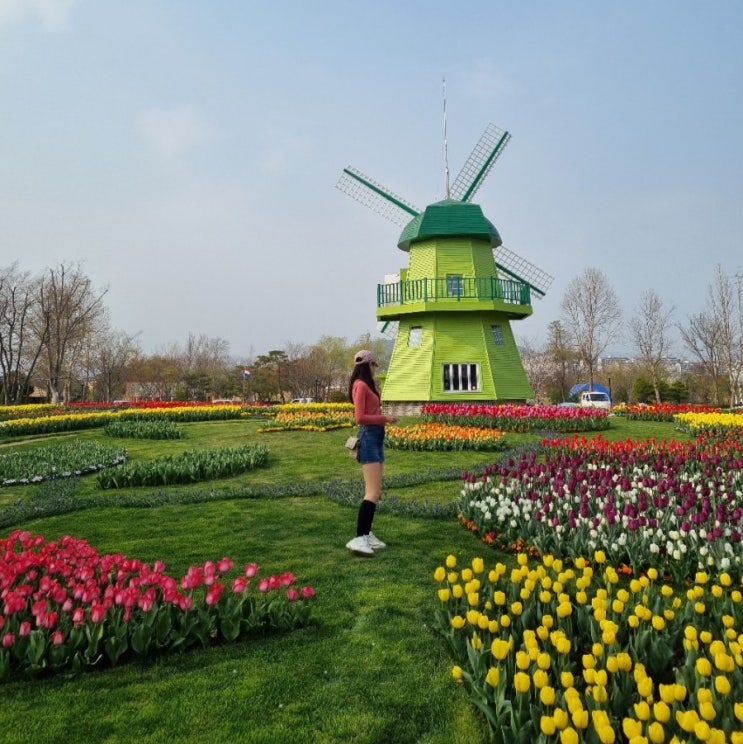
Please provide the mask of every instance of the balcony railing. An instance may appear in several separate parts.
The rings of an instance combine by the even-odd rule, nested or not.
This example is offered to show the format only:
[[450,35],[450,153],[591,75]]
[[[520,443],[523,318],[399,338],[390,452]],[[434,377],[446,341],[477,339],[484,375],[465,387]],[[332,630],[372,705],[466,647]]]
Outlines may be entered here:
[[500,301],[512,304],[531,305],[529,285],[518,281],[502,279],[495,277],[479,277],[473,278],[450,277],[446,278],[430,278],[377,285],[377,307],[395,306],[413,303],[477,301]]

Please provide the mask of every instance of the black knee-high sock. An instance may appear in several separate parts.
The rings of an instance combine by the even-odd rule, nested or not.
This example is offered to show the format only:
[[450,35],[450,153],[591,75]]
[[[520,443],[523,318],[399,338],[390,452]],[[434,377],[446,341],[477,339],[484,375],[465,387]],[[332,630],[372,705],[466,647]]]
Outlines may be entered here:
[[372,523],[376,508],[376,503],[372,501],[364,499],[360,505],[357,520],[357,536],[367,535],[371,530]]

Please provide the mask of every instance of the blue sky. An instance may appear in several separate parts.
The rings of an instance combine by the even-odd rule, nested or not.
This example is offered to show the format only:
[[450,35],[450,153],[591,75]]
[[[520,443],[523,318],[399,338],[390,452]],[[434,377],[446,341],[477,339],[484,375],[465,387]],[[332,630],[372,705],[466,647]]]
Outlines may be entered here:
[[420,207],[444,197],[442,78],[446,77],[448,152],[453,177],[490,121],[512,133],[512,140],[475,199],[498,229],[506,245],[556,277],[530,319],[513,324],[518,339],[539,343],[558,314],[566,285],[589,265],[607,274],[629,320],[644,289],[655,288],[680,321],[701,310],[717,263],[733,274],[743,271],[743,100],[741,96],[743,3],[731,0],[702,3],[683,0],[604,2],[470,2],[457,9],[451,2],[250,1],[138,0],[0,0],[0,267],[14,262],[34,273],[61,261],[79,262],[98,288],[107,287],[113,327],[137,335],[148,353],[200,333],[228,339],[233,354],[242,359],[293,343],[314,343],[324,334],[354,339],[375,329],[375,286],[407,262],[396,246],[399,229],[334,188],[342,167],[351,164]]

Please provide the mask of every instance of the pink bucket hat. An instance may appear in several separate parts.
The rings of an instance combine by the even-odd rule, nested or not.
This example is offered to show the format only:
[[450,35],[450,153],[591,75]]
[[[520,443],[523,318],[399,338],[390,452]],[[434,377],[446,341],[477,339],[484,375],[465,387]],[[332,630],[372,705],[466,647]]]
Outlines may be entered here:
[[378,364],[377,359],[374,353],[366,349],[357,351],[354,357],[354,363],[355,365],[363,363]]

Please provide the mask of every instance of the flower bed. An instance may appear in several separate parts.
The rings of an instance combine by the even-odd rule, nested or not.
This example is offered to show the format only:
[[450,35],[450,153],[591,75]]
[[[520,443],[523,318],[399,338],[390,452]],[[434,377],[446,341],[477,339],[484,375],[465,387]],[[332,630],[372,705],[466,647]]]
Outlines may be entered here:
[[33,449],[0,454],[0,484],[4,486],[38,483],[49,478],[65,478],[99,471],[104,468],[118,465],[126,461],[127,454],[125,449],[117,446],[108,446],[92,442],[67,442]]
[[105,425],[103,432],[108,436],[122,438],[130,438],[162,440],[182,439],[182,432],[172,421],[130,421],[116,420]]
[[409,426],[387,426],[385,433],[385,444],[395,449],[426,451],[461,451],[465,450],[494,451],[503,451],[506,447],[506,442],[502,433],[490,428],[485,429],[473,426],[459,426],[440,423],[426,423]]
[[97,479],[99,488],[111,489],[147,486],[164,486],[199,482],[209,480],[231,477],[267,464],[269,451],[265,445],[244,445],[239,447],[210,450],[193,450],[174,457],[169,456],[150,461],[132,462],[113,470],[100,472]]
[[603,564],[605,556],[598,552],[593,558],[596,569],[580,557],[570,566],[547,554],[537,566],[530,568],[525,554],[519,556],[518,567],[510,571],[500,562],[489,571],[480,557],[458,572],[456,557],[451,555],[434,573],[440,607],[434,624],[448,641],[455,656],[454,679],[464,684],[473,702],[484,713],[496,742],[562,742],[666,742],[678,741],[743,742],[743,585],[724,572],[714,584],[705,573],[698,573],[687,590],[678,592],[659,582],[655,569],[625,584],[613,567]]
[[545,554],[550,553],[564,557],[591,554],[598,548],[607,552],[613,565],[627,564],[636,573],[653,566],[678,582],[687,579],[701,568],[717,574],[728,570],[739,576],[743,566],[741,526],[743,522],[743,454],[737,437],[721,440],[701,439],[696,442],[608,442],[600,437],[590,440],[578,436],[546,442],[542,459],[535,453],[524,453],[520,459],[487,469],[481,478],[466,475],[459,502],[460,519],[487,541],[504,548],[521,540]]
[[736,431],[739,438],[743,437],[743,413],[723,413],[718,411],[702,413],[698,412],[691,412],[679,414],[674,417],[678,423],[680,429],[693,435],[697,435],[703,432],[726,436],[731,432]]
[[55,542],[17,530],[0,543],[0,596],[3,602],[0,618],[0,680],[114,664],[131,659],[244,638],[254,633],[299,628],[309,623],[310,601],[315,594],[311,586],[296,587],[296,578],[290,573],[258,579],[258,565],[249,564],[232,580],[233,562],[228,558],[191,567],[180,581],[166,574],[164,564],[158,561],[152,566],[119,554],[100,555],[84,541],[66,536]]
[[663,404],[642,405],[638,404],[630,405],[626,405],[622,404],[614,407],[612,411],[615,415],[619,415],[629,420],[667,422],[671,422],[677,414],[691,412],[703,413],[704,412],[714,412],[719,411],[719,408],[707,406],[700,406],[689,404]]
[[447,423],[454,425],[474,426],[521,433],[546,430],[561,433],[601,430],[610,428],[609,411],[587,407],[536,406],[522,405],[432,404],[423,405],[421,412],[424,421]]
[[351,427],[355,425],[353,406],[349,404],[287,404],[279,408],[270,426],[261,427],[256,431],[263,433],[280,431],[301,430],[322,432],[335,429]]
[[162,407],[133,408],[77,413],[65,413],[36,418],[22,418],[10,421],[0,422],[0,437],[46,434],[100,427],[117,420],[141,420],[148,421],[161,420],[183,422],[238,419],[242,414],[241,406],[229,405],[205,405],[195,406],[183,405]]

